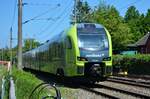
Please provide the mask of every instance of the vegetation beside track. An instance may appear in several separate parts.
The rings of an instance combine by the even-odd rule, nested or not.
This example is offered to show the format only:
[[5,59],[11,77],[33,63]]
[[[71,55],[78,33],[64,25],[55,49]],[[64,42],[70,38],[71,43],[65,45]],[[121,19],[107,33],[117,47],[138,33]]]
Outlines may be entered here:
[[143,75],[150,75],[150,55],[138,54],[136,55],[117,55],[113,56],[113,63],[114,69],[119,68],[120,68],[124,71],[128,71],[128,74],[132,74]]
[[[9,74],[8,75],[7,68],[5,66],[0,65],[0,96],[2,94],[2,90],[3,90],[4,93],[4,96],[3,99],[9,99],[9,85],[11,84],[9,83],[9,78],[10,77]],[[5,80],[4,86],[3,84],[4,88],[2,89],[2,79]],[[4,90],[3,90],[4,89]]]
[[[20,71],[14,68],[13,71],[12,75],[15,83],[16,95],[17,99],[29,99],[29,97],[34,89],[40,84],[44,82],[42,81],[37,78],[32,74],[28,72],[22,71]],[[55,95],[55,91],[52,89],[50,90],[45,88],[43,91],[39,92],[39,91],[41,88],[39,89],[33,93],[33,97],[31,98],[38,99],[38,97],[42,97],[48,95]],[[63,99],[74,99],[76,98],[71,95],[72,94],[74,93],[74,90],[62,87],[57,88],[60,89]]]
[[[15,68],[14,67],[12,74],[14,80],[15,86],[15,91],[17,99],[29,99],[29,97],[36,86],[38,86],[41,82],[42,84],[42,81],[38,79],[33,75],[30,73],[29,73],[22,71],[18,70]],[[41,92],[39,96],[45,96],[46,93],[47,95],[47,90],[43,90],[42,94]],[[33,92],[33,96],[36,96],[38,94],[37,91],[34,93]]]

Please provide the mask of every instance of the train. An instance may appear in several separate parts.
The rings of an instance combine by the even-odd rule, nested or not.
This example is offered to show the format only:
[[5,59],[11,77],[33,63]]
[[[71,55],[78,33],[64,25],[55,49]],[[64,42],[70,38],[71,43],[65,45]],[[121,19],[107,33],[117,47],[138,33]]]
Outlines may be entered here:
[[111,37],[108,31],[103,25],[95,23],[78,23],[73,25],[72,25],[67,29],[56,35],[52,37],[44,43],[38,47],[23,53],[23,67],[26,68],[44,72],[46,72],[57,75],[63,77],[81,77],[87,78],[93,81],[101,81],[105,79],[112,74],[112,46]]

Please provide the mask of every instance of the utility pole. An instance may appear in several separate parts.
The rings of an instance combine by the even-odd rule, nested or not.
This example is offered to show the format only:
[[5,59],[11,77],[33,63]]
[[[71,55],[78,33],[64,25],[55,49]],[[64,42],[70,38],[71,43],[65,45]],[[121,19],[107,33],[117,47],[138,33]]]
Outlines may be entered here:
[[10,29],[10,75],[12,71],[12,26]]
[[4,56],[3,58],[4,54],[4,48],[2,48],[2,61],[4,61]]
[[1,54],[0,61],[2,61],[2,48],[0,49],[1,53],[0,51]]
[[[4,54],[4,49],[2,47],[2,61],[4,61],[3,57],[4,58],[3,56]],[[3,64],[2,65],[3,67]]]
[[21,70],[22,70],[22,0],[18,0],[18,69]]

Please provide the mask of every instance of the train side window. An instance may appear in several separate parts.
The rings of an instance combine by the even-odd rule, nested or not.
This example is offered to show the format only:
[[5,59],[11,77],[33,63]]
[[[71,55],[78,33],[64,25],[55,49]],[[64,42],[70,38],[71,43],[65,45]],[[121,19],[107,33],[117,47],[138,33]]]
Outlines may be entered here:
[[72,38],[68,37],[66,39],[66,48],[68,49],[72,49],[71,39]]

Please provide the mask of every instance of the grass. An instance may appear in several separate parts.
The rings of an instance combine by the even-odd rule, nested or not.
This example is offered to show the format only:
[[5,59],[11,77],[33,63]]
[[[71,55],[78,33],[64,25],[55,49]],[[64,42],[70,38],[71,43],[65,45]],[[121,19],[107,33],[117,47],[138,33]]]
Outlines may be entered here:
[[3,77],[5,80],[5,85],[4,83],[5,90],[4,97],[2,98],[7,99],[9,98],[9,75],[7,71],[7,68],[4,66],[0,65],[0,95],[2,92],[2,81]]
[[78,92],[79,90],[77,89],[73,89],[61,87],[60,91],[61,91],[62,98],[65,99],[77,99]]
[[[31,73],[23,72],[25,71],[20,71],[14,68],[13,71],[12,75],[15,83],[15,91],[17,99],[28,99],[32,91],[32,89],[33,91],[35,87],[42,83],[42,81],[38,79],[33,75]],[[38,92],[32,93],[34,94],[32,98],[35,99],[36,99],[37,94],[38,95],[41,96],[47,94],[47,90],[44,90],[43,93],[38,94]]]
[[0,65],[0,79],[1,81],[3,77],[7,72],[7,68],[3,67],[5,66]]
[[[42,83],[44,82],[42,81],[37,78],[32,74],[28,72],[22,71],[20,71],[15,68],[13,68],[13,70],[12,74],[15,84],[15,89],[16,89],[15,91],[17,99],[29,99],[29,97],[31,93],[34,89],[37,86]],[[77,90],[61,87],[58,88],[60,89],[63,99],[76,99],[76,95],[75,97],[74,94],[76,91]],[[47,88],[43,89],[40,93],[39,91],[41,88],[41,87],[36,91],[35,91],[32,97],[32,99],[41,99],[41,97],[51,94],[51,95],[55,95],[55,91],[53,90],[49,90],[49,88],[45,89]]]

